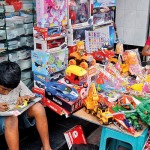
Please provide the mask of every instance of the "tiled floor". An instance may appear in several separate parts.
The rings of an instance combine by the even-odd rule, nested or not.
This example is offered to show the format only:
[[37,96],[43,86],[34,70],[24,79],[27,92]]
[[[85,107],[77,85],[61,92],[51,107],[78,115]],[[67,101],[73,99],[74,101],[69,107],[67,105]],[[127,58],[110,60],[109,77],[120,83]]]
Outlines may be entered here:
[[[83,129],[86,138],[87,137],[88,137],[92,131],[94,131],[97,127],[98,129],[98,125],[96,125],[78,118],[71,117],[67,118],[64,117],[66,116],[60,116],[55,113],[49,109],[47,107],[46,109],[49,126],[49,130],[50,138],[51,145],[53,150],[68,150],[68,148],[63,133],[76,125],[81,125]],[[41,146],[41,142],[37,131],[35,127],[31,127],[33,128],[20,130],[20,150],[40,150]],[[6,145],[4,138],[4,136],[0,136],[0,150],[7,150]]]

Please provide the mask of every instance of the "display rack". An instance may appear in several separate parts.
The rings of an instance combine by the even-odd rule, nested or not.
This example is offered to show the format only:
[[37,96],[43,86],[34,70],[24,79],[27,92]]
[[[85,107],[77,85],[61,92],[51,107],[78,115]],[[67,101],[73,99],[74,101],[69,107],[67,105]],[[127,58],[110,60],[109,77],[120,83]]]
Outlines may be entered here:
[[28,86],[30,86],[32,82],[31,65],[31,50],[33,50],[33,34],[34,14],[35,10],[34,12],[33,2],[27,3],[24,1],[22,1],[22,8],[18,11],[12,6],[14,5],[6,5],[5,1],[4,0],[0,0],[0,21],[1,19],[0,28],[0,62],[7,60],[11,61],[16,62],[18,63],[21,69],[22,73],[22,77],[21,78],[24,83]]

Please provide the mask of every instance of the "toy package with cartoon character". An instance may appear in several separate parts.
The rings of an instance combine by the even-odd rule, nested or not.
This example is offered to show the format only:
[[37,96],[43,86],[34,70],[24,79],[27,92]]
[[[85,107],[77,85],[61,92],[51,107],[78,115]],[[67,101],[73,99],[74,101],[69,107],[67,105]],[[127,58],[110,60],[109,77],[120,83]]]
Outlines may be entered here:
[[75,26],[79,26],[82,27],[80,26],[90,25],[92,24],[92,20],[91,11],[92,13],[91,8],[93,7],[91,7],[93,3],[92,0],[84,0],[78,1],[80,0],[70,0],[69,3],[68,8],[69,12],[68,13],[69,18],[68,22],[69,20],[69,25]]
[[65,26],[67,23],[67,0],[54,0],[56,1],[50,0],[36,0],[36,10],[37,22],[37,26],[40,27],[44,28],[45,27],[61,26]]
[[49,53],[42,52],[36,51],[32,51],[32,71],[43,74],[44,75],[49,75],[56,72],[63,70],[67,67],[68,63],[68,50],[69,49],[65,48],[64,49]]

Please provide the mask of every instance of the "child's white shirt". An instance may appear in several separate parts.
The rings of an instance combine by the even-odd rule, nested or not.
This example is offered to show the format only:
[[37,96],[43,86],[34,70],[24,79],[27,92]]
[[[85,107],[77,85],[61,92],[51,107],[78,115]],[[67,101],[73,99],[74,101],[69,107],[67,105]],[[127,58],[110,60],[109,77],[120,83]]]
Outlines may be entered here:
[[21,81],[20,81],[19,85],[14,89],[11,91],[10,91],[8,95],[4,95],[0,94],[0,103],[6,102],[7,103],[10,105],[11,104],[16,104],[18,99],[20,96],[24,96],[29,95],[30,96],[34,96],[34,95],[26,85]]

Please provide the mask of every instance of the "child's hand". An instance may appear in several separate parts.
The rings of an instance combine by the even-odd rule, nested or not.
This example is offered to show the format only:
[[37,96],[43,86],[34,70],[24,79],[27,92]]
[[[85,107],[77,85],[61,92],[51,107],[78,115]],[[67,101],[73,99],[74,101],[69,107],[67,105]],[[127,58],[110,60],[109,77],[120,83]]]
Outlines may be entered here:
[[9,107],[7,103],[0,103],[0,111],[5,112],[3,111],[7,111]]
[[34,98],[34,97],[27,95],[26,96],[22,96],[18,98],[17,105],[22,105],[24,102],[24,100],[29,101],[29,100],[33,100]]

